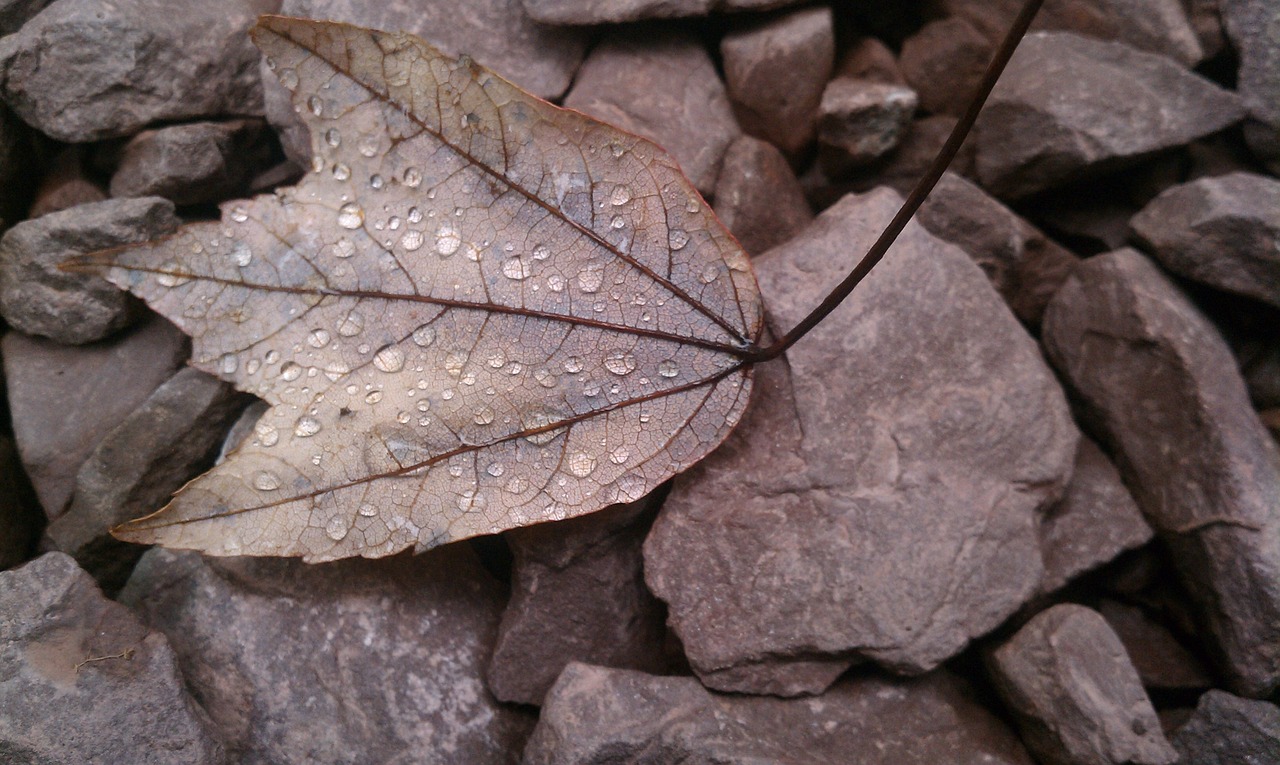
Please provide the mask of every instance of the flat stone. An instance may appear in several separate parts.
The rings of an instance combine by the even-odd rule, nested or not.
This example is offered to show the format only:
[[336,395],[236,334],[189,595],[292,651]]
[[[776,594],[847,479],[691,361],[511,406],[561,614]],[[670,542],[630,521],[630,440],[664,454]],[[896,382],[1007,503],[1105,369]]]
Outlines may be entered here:
[[1077,576],[1112,560],[1124,551],[1140,547],[1151,540],[1154,534],[1111,461],[1090,438],[1081,437],[1076,456],[1075,468],[1064,498],[1049,510],[1039,528],[1046,574],[1041,586],[1044,592],[1053,592]]
[[145,763],[149,765],[218,765],[229,761],[208,717],[188,694],[167,638],[148,628],[128,609],[105,598],[89,576],[67,555],[53,551],[18,569],[0,572],[0,714],[0,754],[11,763]]
[[837,175],[855,167],[869,164],[891,152],[898,144],[909,126],[917,105],[917,95],[909,88],[866,81],[839,78],[829,82],[823,92],[818,114],[819,160],[828,174]]
[[1280,708],[1269,702],[1243,699],[1215,688],[1202,695],[1191,718],[1171,736],[1171,742],[1187,765],[1249,765],[1280,762]]
[[726,152],[714,193],[716,214],[749,254],[757,255],[787,240],[803,229],[814,218],[799,182],[781,152],[771,144],[748,136],[742,136],[733,142]]
[[280,0],[229,0],[223,3],[185,3],[178,13],[168,0],[56,0],[12,35],[0,41],[0,76],[4,100],[29,124],[57,140],[74,143],[131,135],[151,123],[223,115],[261,115],[263,109],[258,52],[246,34],[259,14],[277,11]]
[[8,436],[0,435],[0,570],[11,568],[27,560],[32,551],[43,524],[43,518],[31,486],[23,471],[14,443]]
[[963,114],[990,59],[993,45],[988,36],[968,20],[959,15],[930,21],[903,42],[899,63],[906,83],[917,92],[922,109],[933,114],[945,114],[957,117]]
[[538,705],[566,665],[574,661],[657,673],[667,669],[664,651],[664,611],[643,583],[641,545],[652,521],[654,503],[648,499],[553,524],[543,524],[510,531],[505,535],[514,556],[511,598],[503,614],[487,675],[488,685],[498,700]]
[[725,89],[706,50],[694,38],[675,33],[649,36],[641,40],[630,34],[616,33],[605,38],[583,62],[573,87],[565,99],[565,105],[657,142],[672,154],[687,177],[703,195],[711,194],[726,150],[739,133]]
[[585,25],[626,22],[647,19],[682,18],[708,15],[714,12],[768,10],[800,3],[804,0],[523,0],[524,9],[538,22],[555,25]]
[[870,677],[842,680],[819,698],[790,700],[715,694],[688,677],[661,677],[576,663],[568,665],[550,693],[524,757],[524,765],[603,765],[607,763],[715,763],[719,765],[847,765],[899,765],[903,763],[945,762],[956,765],[1030,765],[1031,760],[1012,732],[973,698],[965,684],[943,670],[915,680],[892,680]]
[[118,167],[109,184],[112,197],[154,196],[167,198],[179,206],[215,202],[246,193],[250,178],[268,158],[269,147],[263,142],[264,124],[261,120],[231,120],[220,122],[198,122],[144,131],[135,136],[124,146]]
[[107,341],[80,347],[70,347],[10,331],[0,340],[15,440],[23,463],[47,517],[52,521],[64,512],[72,496],[76,473],[104,436],[117,426],[190,356],[186,338],[169,323],[152,314],[139,325]]
[[99,340],[125,327],[142,312],[137,301],[95,274],[61,272],[57,266],[69,257],[125,244],[143,242],[173,231],[179,225],[172,202],[154,197],[106,201],[80,206],[19,223],[0,237],[0,313],[12,327],[28,334],[44,336],[66,344],[81,344]]
[[503,602],[501,588],[482,568],[468,545],[451,545],[422,555],[310,565],[295,559],[206,559],[195,553],[154,548],[143,556],[120,600],[138,610],[150,625],[168,635],[192,692],[210,714],[235,762],[272,764],[430,761],[442,765],[513,764],[532,725],[527,713],[500,706],[486,691],[482,678]]
[[1038,614],[991,654],[989,664],[995,687],[1017,718],[1026,746],[1046,765],[1169,765],[1177,761],[1177,755],[1165,738],[1155,712],[1122,643],[1100,614],[1082,606],[1062,603]]
[[1134,237],[1167,269],[1186,278],[1227,291],[1255,298],[1280,308],[1280,180],[1257,174],[1238,172],[1222,176],[1203,178],[1169,188],[1154,199],[1130,222]]
[[1078,262],[1076,257],[973,183],[949,170],[944,174],[917,213],[917,219],[933,234],[961,247],[977,262],[1017,316],[1031,327],[1038,327],[1045,306]]
[[109,592],[119,590],[144,548],[115,540],[109,533],[111,527],[158,510],[176,490],[211,464],[228,426],[246,402],[230,385],[193,368],[184,368],[163,384],[99,442],[77,472],[73,498],[66,512],[50,523],[45,535],[48,547],[70,554]]
[[978,176],[984,187],[1001,198],[1018,198],[1083,177],[1108,172],[1164,149],[1178,146],[1235,124],[1245,115],[1238,97],[1166,58],[1113,42],[1105,42],[1065,32],[1038,32],[1024,38],[978,120],[975,132]]
[[1165,625],[1151,618],[1142,608],[1112,600],[1101,600],[1098,610],[1118,636],[1132,662],[1144,687],[1148,689],[1171,690],[1206,690],[1214,683],[1206,668]]
[[108,198],[106,190],[86,172],[85,163],[86,147],[82,145],[71,145],[63,148],[53,157],[36,191],[34,200],[25,218],[34,218],[80,205],[100,202]]
[[[925,673],[1004,620],[1037,590],[1043,570],[1036,529],[1039,512],[1060,497],[1070,475],[1078,435],[1061,390],[1030,338],[968,255],[910,223],[888,257],[836,312],[787,353],[787,364],[769,363],[756,367],[755,402],[726,444],[678,479],[645,545],[645,574],[652,591],[669,604],[669,620],[702,682],[717,689],[785,694],[818,693],[860,656],[901,673]],[[901,203],[896,193],[881,190],[862,197],[848,197],[819,216],[805,232],[755,262],[773,329],[793,327],[870,244]]]
[[1203,637],[1216,654],[1233,688],[1244,695],[1264,697],[1280,685],[1280,452],[1252,408],[1234,358],[1216,330],[1156,266],[1136,251],[1122,250],[1089,258],[1073,274],[1046,309],[1043,336],[1047,354],[1075,392],[1091,429],[1106,440],[1140,506],[1168,549],[1205,627]]
[[1219,9],[1227,34],[1239,58],[1237,88],[1249,113],[1249,118],[1244,127],[1244,136],[1252,151],[1265,162],[1272,173],[1280,173],[1280,43],[1280,10],[1271,0],[1221,0]]
[[815,7],[776,17],[729,32],[722,40],[720,46],[729,95],[740,125],[749,134],[771,142],[785,153],[796,156],[813,141],[819,104],[834,64],[835,38],[831,8]]

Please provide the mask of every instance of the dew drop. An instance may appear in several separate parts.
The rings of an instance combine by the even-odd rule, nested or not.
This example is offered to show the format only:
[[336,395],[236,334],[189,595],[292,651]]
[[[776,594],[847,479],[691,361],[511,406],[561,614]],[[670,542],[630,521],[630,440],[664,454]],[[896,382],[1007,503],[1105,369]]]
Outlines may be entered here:
[[329,520],[326,526],[325,531],[328,537],[335,541],[340,541],[345,538],[348,532],[348,525],[345,519],[335,516]]
[[365,402],[372,405],[381,401],[383,397],[382,391],[375,390],[368,393],[364,398]]
[[268,364],[275,364],[280,360],[281,354],[276,350],[269,350],[264,357],[264,361]]
[[532,267],[521,258],[517,257],[508,259],[502,264],[502,271],[505,276],[515,281],[522,281],[530,276]]
[[312,95],[307,100],[307,105],[312,114],[318,117],[322,115],[324,108],[323,101],[318,96]]
[[321,423],[315,418],[305,414],[296,421],[294,430],[294,434],[299,437],[304,438],[313,436],[321,430]]
[[551,250],[546,244],[538,244],[532,249],[531,254],[534,260],[541,261],[547,260],[551,255]]
[[231,251],[230,256],[234,264],[241,268],[249,266],[253,260],[252,250],[244,242],[238,242]]
[[410,229],[405,232],[401,239],[401,245],[405,250],[410,252],[418,250],[424,244],[424,236],[421,231]]
[[331,128],[325,131],[324,136],[326,143],[331,147],[337,148],[341,143],[341,136],[340,131],[336,128]]
[[473,262],[479,262],[481,253],[474,243],[468,243],[464,250],[464,256],[469,260]]
[[432,345],[436,337],[436,330],[432,327],[428,325],[424,325],[417,328],[411,335],[412,341],[417,345],[424,348]]
[[365,325],[363,316],[359,313],[355,311],[350,311],[339,323],[337,329],[338,333],[345,337],[352,337],[359,334],[363,329]]
[[520,494],[527,490],[528,486],[528,482],[524,479],[518,476],[514,476],[508,480],[504,486],[504,490],[509,493],[516,494]]
[[418,207],[415,206],[408,209],[407,218],[410,223],[419,223],[423,219],[423,215],[421,211]]
[[332,173],[335,179],[339,181],[345,181],[350,178],[351,172],[349,166],[343,163],[335,163],[332,170]]
[[571,374],[576,374],[582,371],[583,367],[583,362],[581,358],[577,356],[569,356],[564,363],[564,369]]
[[302,367],[294,362],[290,361],[284,363],[281,368],[280,375],[281,379],[287,382],[291,382],[297,380],[300,376],[302,372]]
[[582,292],[590,294],[598,291],[603,281],[603,271],[599,269],[587,269],[579,272],[578,277],[579,286]]
[[238,206],[231,209],[229,216],[232,221],[239,223],[247,222],[248,214],[244,208]]
[[448,401],[453,399],[455,395],[455,391],[450,388],[446,388],[441,391],[441,396],[442,400]]
[[385,185],[385,180],[380,174],[375,174],[370,177],[369,185],[373,190],[381,190]]
[[358,508],[358,514],[364,517],[375,517],[378,513],[377,509],[373,504],[365,503]]
[[558,382],[557,376],[548,369],[542,368],[534,372],[534,378],[543,388],[555,388]]
[[709,284],[715,281],[718,277],[719,273],[719,269],[714,266],[707,266],[699,275],[699,279],[702,283]]
[[413,188],[417,188],[421,183],[423,179],[423,173],[416,167],[407,167],[403,174],[403,183],[406,187]]
[[358,143],[358,151],[363,157],[371,158],[377,154],[378,146],[378,141],[376,137],[370,136],[363,136]]
[[355,252],[355,245],[350,239],[343,237],[338,240],[335,244],[333,253],[335,257],[343,259],[350,258]]
[[678,366],[674,360],[668,359],[659,363],[658,368],[658,374],[665,378],[674,378],[679,374],[679,370]]
[[504,474],[505,470],[504,466],[501,463],[495,462],[489,465],[486,469],[486,471],[490,476],[499,477]]
[[672,250],[681,250],[686,246],[690,238],[688,233],[682,229],[671,229],[668,234],[669,238],[669,245]]
[[252,483],[255,488],[262,491],[272,491],[277,490],[280,486],[280,478],[275,474],[268,471],[259,471],[253,476]]
[[621,229],[626,225],[626,221],[621,215],[613,217],[610,224],[612,228],[617,229]]
[[624,376],[631,373],[636,367],[636,359],[632,354],[619,350],[611,352],[605,356],[604,363],[605,367],[612,373],[619,376]]
[[630,457],[630,453],[627,447],[620,445],[612,450],[610,453],[610,461],[614,464],[620,465],[625,463]]
[[646,486],[645,481],[641,476],[633,473],[629,473],[619,478],[617,482],[618,492],[617,500],[623,502],[635,501],[641,499],[644,494]]
[[261,421],[255,425],[255,431],[260,443],[264,446],[269,447],[275,445],[279,439],[279,433],[277,428],[272,424]]
[[160,272],[156,278],[157,283],[165,287],[175,287],[190,282],[189,278],[178,273],[181,269],[181,265],[174,261],[167,261],[159,267]]
[[610,201],[613,206],[622,206],[632,199],[631,191],[624,185],[618,185],[613,188],[610,197]]
[[237,356],[233,353],[227,353],[222,356],[219,361],[218,368],[221,373],[225,375],[229,375],[234,374],[237,370],[239,365]]
[[547,278],[547,286],[550,291],[558,293],[563,291],[566,285],[566,281],[563,276],[556,274],[550,274]]
[[319,349],[326,347],[331,342],[332,336],[327,330],[320,328],[316,328],[311,331],[307,338],[307,344],[314,348]]
[[506,355],[501,351],[495,351],[487,356],[486,363],[491,367],[498,370],[506,364]]
[[461,240],[458,230],[451,226],[446,225],[439,228],[436,235],[436,251],[442,256],[447,257],[453,255],[459,248],[461,244]]
[[375,355],[373,361],[374,366],[379,370],[386,373],[394,373],[399,371],[404,367],[405,359],[404,352],[398,347],[391,344],[380,349]]
[[487,503],[483,494],[478,493],[476,490],[466,490],[460,494],[457,503],[458,508],[464,512],[481,511],[486,507]]
[[584,478],[588,476],[595,470],[596,464],[596,460],[588,454],[581,452],[577,452],[570,455],[567,460],[567,466],[570,473],[575,476],[580,478]]
[[483,407],[474,413],[473,421],[478,425],[488,425],[492,423],[494,418],[494,413],[492,409],[488,407]]
[[291,68],[288,68],[278,71],[278,77],[282,85],[287,89],[291,91],[296,90],[299,84],[299,78],[295,70]]
[[345,204],[339,209],[338,218],[339,225],[350,230],[356,229],[362,226],[365,218],[363,209],[356,203],[350,202]]
[[324,370],[325,377],[331,381],[335,381],[350,372],[350,367],[339,361],[335,361],[327,364]]

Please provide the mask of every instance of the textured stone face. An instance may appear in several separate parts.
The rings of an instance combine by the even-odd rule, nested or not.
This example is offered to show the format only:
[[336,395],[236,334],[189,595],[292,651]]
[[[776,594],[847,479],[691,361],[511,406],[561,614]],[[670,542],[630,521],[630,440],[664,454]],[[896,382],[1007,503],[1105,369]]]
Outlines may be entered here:
[[152,196],[165,197],[179,206],[220,201],[234,195],[246,195],[249,181],[268,153],[263,143],[264,123],[260,120],[230,120],[223,122],[199,122],[145,131],[133,137],[123,149],[120,163],[110,182],[110,190],[113,197]]
[[772,144],[743,135],[728,147],[715,189],[715,213],[750,255],[758,255],[794,236],[812,220],[813,215],[798,181],[783,155]]
[[1211,690],[1202,695],[1193,716],[1172,735],[1171,742],[1182,758],[1181,762],[1199,765],[1226,765],[1279,762],[1280,758],[1280,708],[1269,702],[1243,699],[1219,690]]
[[1244,128],[1244,135],[1252,150],[1276,173],[1280,168],[1280,46],[1276,42],[1280,37],[1280,10],[1270,0],[1225,0],[1219,5],[1226,32],[1239,56],[1238,88],[1251,117]]

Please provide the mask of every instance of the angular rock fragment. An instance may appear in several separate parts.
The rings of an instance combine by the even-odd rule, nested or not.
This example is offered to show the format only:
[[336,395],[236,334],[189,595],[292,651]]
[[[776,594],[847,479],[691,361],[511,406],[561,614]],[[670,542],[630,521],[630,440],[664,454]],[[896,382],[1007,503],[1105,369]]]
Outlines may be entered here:
[[773,145],[748,136],[742,136],[731,144],[727,150],[714,193],[716,214],[749,254],[760,254],[794,236],[812,220],[813,215],[799,183],[783,155]]
[[267,146],[261,142],[264,124],[259,120],[232,120],[223,122],[202,122],[171,126],[143,132],[133,137],[123,148],[119,165],[109,184],[112,197],[158,196],[168,199],[178,205],[185,205],[214,202],[245,193],[251,176],[266,159]]
[[863,37],[850,46],[836,65],[835,76],[886,84],[907,86],[907,82],[899,68],[896,57],[892,50],[876,37]]
[[565,105],[655,141],[672,154],[687,177],[703,195],[711,194],[727,147],[740,134],[726,92],[705,49],[693,38],[672,33],[639,41],[632,35],[614,34],[597,46],[583,63]]
[[513,530],[506,535],[514,556],[512,596],[502,618],[487,675],[489,688],[499,700],[538,705],[566,665],[574,661],[610,667],[660,672],[666,668],[662,605],[648,591],[643,582],[641,544],[652,520],[652,502],[643,500],[627,505],[618,505],[585,517]]
[[928,22],[904,42],[899,62],[906,83],[917,92],[922,109],[933,114],[944,114],[957,117],[963,114],[989,61],[993,45],[988,36],[963,17],[955,16]]
[[715,694],[688,677],[660,677],[575,663],[568,666],[552,689],[524,757],[525,765],[600,765],[613,762],[809,765],[899,765],[903,763],[945,762],[956,765],[1030,765],[1030,759],[1017,739],[999,720],[974,700],[963,683],[943,670],[909,682],[871,677],[842,680],[819,698],[790,700]]
[[99,340],[126,326],[141,313],[138,302],[99,276],[60,271],[57,266],[70,256],[121,245],[146,241],[175,230],[179,224],[172,203],[157,197],[109,200],[53,213],[15,225],[0,238],[0,312],[8,323],[24,333],[47,337],[65,344],[80,344]]
[[1273,173],[1280,173],[1280,43],[1280,9],[1270,0],[1222,0],[1219,6],[1226,32],[1240,60],[1237,81],[1238,90],[1249,113],[1244,129],[1245,139],[1254,153],[1265,162]]
[[1063,603],[1039,614],[991,654],[989,663],[996,688],[1018,719],[1024,742],[1044,765],[1171,765],[1178,757],[1165,738],[1156,715],[1121,642],[1100,614],[1082,606]]
[[291,559],[206,559],[195,553],[154,548],[142,558],[120,600],[140,611],[148,623],[168,635],[193,694],[209,712],[236,762],[277,764],[429,761],[443,765],[479,765],[514,762],[532,724],[524,713],[498,705],[484,687],[482,676],[501,608],[501,591],[466,545],[453,545],[422,555],[310,565]]
[[85,168],[85,145],[72,145],[64,148],[55,155],[37,189],[30,209],[25,217],[34,218],[80,205],[95,203],[109,198],[105,189],[88,175]]
[[246,34],[260,13],[276,12],[280,0],[230,0],[226,2],[185,4],[178,13],[167,0],[56,0],[12,35],[0,41],[0,75],[4,100],[28,123],[49,136],[65,142],[85,142],[133,134],[153,122],[213,116],[261,114],[263,109],[258,52]]
[[918,99],[911,89],[900,86],[840,78],[830,82],[823,92],[818,114],[819,159],[825,172],[836,176],[855,167],[868,164],[886,155],[898,145],[914,114]]
[[1039,32],[1025,37],[993,92],[975,128],[978,176],[985,188],[1002,198],[1017,198],[1093,174],[1098,174],[1231,126],[1244,116],[1239,98],[1166,58],[1125,46],[1061,32]]
[[51,552],[16,570],[0,572],[0,667],[0,753],[8,763],[153,763],[157,765],[219,765],[229,760],[208,717],[187,693],[168,640],[158,632],[150,630],[128,609],[103,597],[92,580],[65,554]]
[[1212,679],[1203,665],[1174,635],[1167,627],[1148,616],[1141,608],[1112,600],[1103,600],[1097,608],[1123,644],[1144,687],[1150,690],[1208,689],[1212,684]]
[[139,325],[107,341],[73,348],[10,331],[0,341],[15,439],[23,463],[47,517],[52,520],[63,513],[72,495],[77,470],[103,437],[118,425],[190,356],[186,339],[177,329],[159,317],[150,316]]
[[38,538],[43,519],[37,501],[23,470],[13,441],[8,436],[0,436],[0,570],[11,568],[26,560]]
[[1280,452],[1250,405],[1237,365],[1219,334],[1156,266],[1134,250],[1122,250],[1087,259],[1073,274],[1046,309],[1043,331],[1047,354],[1078,395],[1086,420],[1107,440],[1140,507],[1169,550],[1205,626],[1204,634],[1235,690],[1245,695],[1264,696],[1280,685]]
[[674,18],[702,16],[715,12],[750,10],[765,10],[798,4],[803,0],[523,0],[524,7],[535,20],[547,24],[584,25],[633,21],[644,19]]
[[1210,690],[1202,695],[1191,718],[1172,735],[1170,741],[1186,765],[1249,765],[1280,762],[1280,708],[1269,702],[1243,699],[1219,690]]
[[[953,117],[946,115],[936,115],[914,120],[904,134],[896,150],[883,162],[873,167],[874,173],[871,180],[877,185],[887,185],[906,196],[923,175],[934,159],[958,121]],[[966,141],[951,164],[950,172],[960,176],[973,177],[974,154],[972,141]],[[870,188],[863,185],[862,190]]]
[[[678,479],[645,545],[646,580],[669,607],[669,619],[703,683],[718,689],[789,694],[819,692],[860,656],[904,673],[926,672],[1005,619],[1036,591],[1043,570],[1036,533],[1037,513],[1060,496],[1071,470],[1077,438],[1063,395],[1030,339],[968,256],[910,224],[887,258],[840,309],[787,354],[787,363],[758,366],[756,402],[725,445]],[[809,229],[755,263],[775,330],[792,327],[867,247],[897,208],[899,197],[884,190],[862,197],[848,197],[816,219]]]
[[813,140],[819,104],[834,63],[835,43],[832,15],[830,8],[820,6],[803,10],[730,32],[722,39],[721,48],[729,96],[743,130],[749,134],[771,142],[785,153],[796,156]]
[[1133,235],[1167,269],[1181,276],[1227,291],[1249,296],[1280,307],[1280,180],[1257,174],[1239,172],[1222,176],[1203,178],[1166,189],[1131,220]]

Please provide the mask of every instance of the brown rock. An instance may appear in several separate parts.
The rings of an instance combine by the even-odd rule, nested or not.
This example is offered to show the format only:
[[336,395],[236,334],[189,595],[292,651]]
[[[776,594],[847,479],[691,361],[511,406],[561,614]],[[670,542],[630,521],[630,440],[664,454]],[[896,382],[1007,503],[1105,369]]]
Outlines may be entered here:
[[1204,666],[1165,625],[1149,617],[1143,609],[1112,600],[1102,600],[1098,609],[1122,642],[1144,687],[1163,690],[1178,689],[1208,689],[1212,684],[1212,680]]
[[246,192],[250,177],[267,158],[268,147],[262,142],[264,123],[259,120],[233,120],[224,122],[199,122],[144,131],[135,136],[124,146],[118,167],[110,182],[111,195],[115,197],[157,196],[166,198],[179,205],[215,202]]
[[1280,708],[1271,703],[1240,698],[1220,690],[1211,690],[1202,695],[1191,718],[1172,735],[1171,742],[1186,765],[1249,765],[1280,762]]
[[33,203],[26,217],[34,218],[80,205],[98,202],[107,199],[107,192],[84,171],[84,146],[75,145],[65,147],[55,155],[45,175],[38,186]]
[[906,81],[918,94],[922,109],[933,114],[945,114],[957,117],[963,114],[989,61],[993,47],[987,36],[963,17],[951,17],[929,22],[904,42],[899,63]]
[[917,104],[916,94],[909,88],[840,78],[829,83],[823,93],[818,119],[819,160],[827,174],[839,175],[855,167],[869,164],[891,152],[898,144],[909,126]]
[[726,152],[714,193],[716,214],[749,254],[757,255],[791,238],[811,221],[813,216],[799,183],[783,155],[773,145],[744,135],[734,141]]
[[879,39],[874,37],[863,37],[851,45],[838,62],[834,73],[835,77],[842,77],[885,84],[907,86],[907,82],[899,67],[894,52]]
[[1251,150],[1266,163],[1271,172],[1280,174],[1280,43],[1280,11],[1272,0],[1221,0],[1219,5],[1226,32],[1240,60],[1237,76],[1237,88],[1249,113],[1249,118],[1244,127],[1244,136]]

